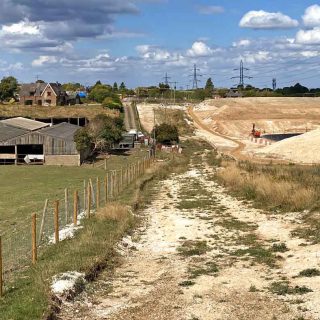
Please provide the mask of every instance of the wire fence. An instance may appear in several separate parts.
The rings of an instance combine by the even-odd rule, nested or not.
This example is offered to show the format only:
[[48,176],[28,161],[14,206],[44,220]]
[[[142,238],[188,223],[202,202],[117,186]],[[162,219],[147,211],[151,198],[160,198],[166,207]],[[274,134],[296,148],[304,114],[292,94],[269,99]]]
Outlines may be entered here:
[[138,178],[151,166],[152,160],[149,155],[135,163],[128,165],[117,170],[104,171],[103,175],[83,181],[83,188],[76,190],[64,189],[64,197],[57,199],[44,199],[43,207],[33,213],[31,211],[29,217],[21,220],[13,226],[2,233],[0,237],[0,297],[4,294],[16,274],[36,263],[38,255],[48,246],[57,244],[59,242],[72,237],[74,233],[81,225],[81,220],[89,218],[94,215],[99,208],[105,206],[108,202],[115,201],[124,189]]

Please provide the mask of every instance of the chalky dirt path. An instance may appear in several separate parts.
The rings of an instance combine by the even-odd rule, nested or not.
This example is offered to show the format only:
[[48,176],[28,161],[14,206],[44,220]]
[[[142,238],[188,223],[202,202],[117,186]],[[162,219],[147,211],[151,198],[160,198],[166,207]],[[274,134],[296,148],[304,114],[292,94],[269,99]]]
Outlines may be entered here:
[[[213,180],[214,171],[203,165],[198,156],[198,161],[194,161],[184,174],[173,174],[156,186],[151,206],[140,213],[144,218],[144,225],[131,237],[125,238],[119,247],[122,262],[113,274],[105,271],[95,283],[88,285],[86,290],[72,302],[64,302],[59,319],[69,320],[100,319],[120,320],[125,319],[131,320],[160,319],[172,320],[257,319],[320,319],[319,285],[315,278],[295,278],[301,270],[318,267],[320,262],[317,254],[320,250],[318,245],[303,244],[304,240],[291,237],[291,231],[299,225],[301,214],[272,215],[252,208],[247,204],[228,195],[224,189]],[[270,246],[281,242],[288,247],[289,251],[282,253],[270,253],[275,260],[275,265],[271,265],[256,258],[254,254],[238,254],[253,246],[259,246],[270,252]],[[301,295],[278,295],[269,291],[271,283],[286,280],[290,286],[304,285],[314,291]]]

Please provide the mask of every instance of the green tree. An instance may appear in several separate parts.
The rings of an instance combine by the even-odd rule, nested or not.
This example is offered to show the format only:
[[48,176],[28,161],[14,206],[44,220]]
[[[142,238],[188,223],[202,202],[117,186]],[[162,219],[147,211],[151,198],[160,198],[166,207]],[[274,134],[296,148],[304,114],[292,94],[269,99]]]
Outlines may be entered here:
[[5,77],[1,80],[0,85],[0,100],[2,101],[7,100],[14,97],[15,93],[17,92],[18,84],[17,79],[11,76],[7,77]]
[[177,127],[174,125],[169,124],[165,123],[160,124],[162,125],[156,125],[152,132],[153,137],[155,133],[156,140],[157,142],[165,144],[169,144],[178,143],[179,141],[179,133]]
[[110,86],[101,84],[96,84],[92,89],[90,92],[88,97],[90,101],[91,100],[96,101],[96,102],[101,103],[103,102],[105,98],[112,96],[112,89]]
[[80,151],[90,148],[92,153],[102,151],[106,151],[110,149],[114,143],[120,142],[124,130],[124,126],[122,118],[115,118],[105,115],[100,115],[96,116],[93,120],[91,120],[88,126],[80,129],[75,133],[74,137],[76,144],[77,150]]
[[84,90],[84,86],[79,83],[66,83],[62,85],[63,90],[67,91],[71,91]]
[[117,82],[114,82],[113,87],[113,91],[116,92],[118,91],[118,86]]
[[205,86],[205,92],[207,97],[212,97],[214,88],[214,86],[211,78],[208,78],[208,79]]
[[80,128],[75,134],[74,136],[74,140],[76,144],[76,149],[80,152],[84,150],[91,149],[93,143],[92,141],[92,137],[91,137],[87,128]]
[[123,112],[123,106],[121,101],[118,95],[113,95],[105,98],[102,103],[102,106],[106,108],[120,110],[118,111]]
[[120,91],[124,92],[126,89],[125,83],[123,82],[121,82],[119,89]]

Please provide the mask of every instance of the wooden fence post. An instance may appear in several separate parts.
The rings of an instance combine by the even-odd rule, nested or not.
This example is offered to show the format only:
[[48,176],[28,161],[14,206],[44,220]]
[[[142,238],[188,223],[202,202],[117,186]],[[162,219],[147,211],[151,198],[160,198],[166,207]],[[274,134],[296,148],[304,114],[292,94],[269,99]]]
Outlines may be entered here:
[[100,181],[99,177],[97,177],[96,182],[96,209],[99,209],[100,205]]
[[104,187],[105,199],[105,203],[107,206],[108,198],[108,173],[106,177],[105,175],[104,182]]
[[87,198],[86,191],[87,185],[86,187],[86,182],[84,179],[83,184],[83,209],[85,213],[86,209],[86,204]]
[[41,223],[39,235],[39,244],[41,243],[43,236],[43,231],[45,220],[48,204],[49,199],[46,199],[44,207],[43,212]]
[[73,222],[74,226],[77,226],[78,220],[78,191],[75,191],[74,193],[74,197],[73,214]]
[[68,188],[66,188],[65,191],[65,212],[66,224],[68,224],[69,217],[68,202]]
[[91,204],[91,190],[90,183],[88,183],[88,193],[87,191],[88,195],[87,208],[87,218],[90,218]]
[[104,164],[104,168],[106,172],[107,170],[107,159],[105,159]]
[[119,196],[120,192],[121,184],[121,180],[120,171],[117,171],[117,193]]
[[2,239],[0,235],[0,297],[4,296],[3,295],[3,272],[2,255]]
[[55,237],[55,242],[56,244],[59,243],[59,200],[56,200],[55,202],[54,217],[54,221]]
[[95,203],[95,198],[94,189],[91,177],[89,180],[89,187],[88,192],[92,191],[91,192],[91,199],[90,197],[91,201],[90,206],[92,205],[92,207]]
[[37,215],[34,213],[32,216],[32,264],[36,264],[37,260],[37,242],[36,231]]

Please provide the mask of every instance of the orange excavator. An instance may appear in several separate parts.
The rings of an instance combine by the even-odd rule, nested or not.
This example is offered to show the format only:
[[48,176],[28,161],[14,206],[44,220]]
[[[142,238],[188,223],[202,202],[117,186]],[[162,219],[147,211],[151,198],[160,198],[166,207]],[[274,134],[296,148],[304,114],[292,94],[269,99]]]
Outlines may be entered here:
[[253,124],[253,128],[251,134],[254,138],[260,138],[261,136],[261,131],[255,129],[255,124]]

